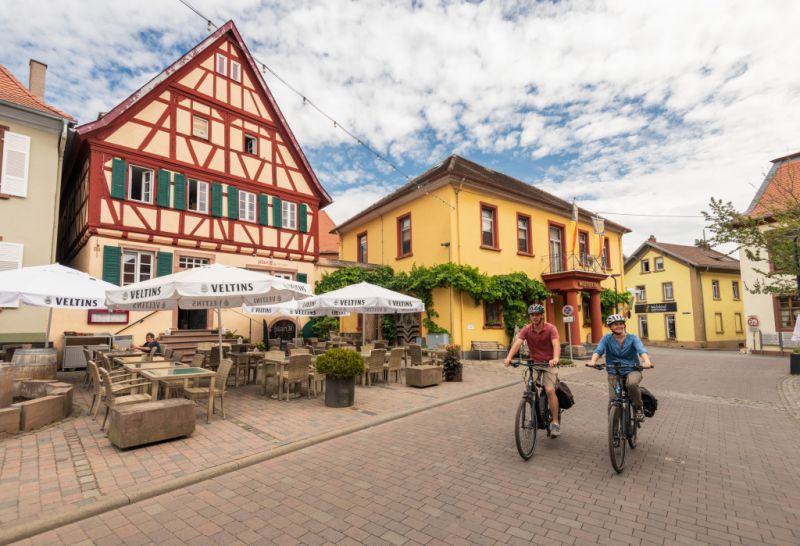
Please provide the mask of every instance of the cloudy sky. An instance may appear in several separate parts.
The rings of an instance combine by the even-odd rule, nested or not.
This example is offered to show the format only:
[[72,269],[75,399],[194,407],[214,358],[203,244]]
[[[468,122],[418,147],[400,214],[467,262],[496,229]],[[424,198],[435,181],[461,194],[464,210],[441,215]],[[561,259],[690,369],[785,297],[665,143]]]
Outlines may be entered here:
[[[323,185],[336,198],[328,213],[341,222],[405,181],[455,153],[538,186],[632,228],[624,247],[630,253],[651,233],[661,241],[689,244],[702,235],[703,220],[697,217],[714,195],[746,208],[774,158],[800,151],[800,39],[800,2],[719,1],[491,2],[186,0],[217,25],[233,18],[255,56],[326,112],[399,167],[401,174],[375,159],[268,73],[266,80]],[[99,1],[95,0],[42,0],[38,2],[6,2],[0,20],[0,61],[25,83],[30,57],[48,63],[47,100],[86,123],[114,106],[207,35],[207,23],[178,0]]]

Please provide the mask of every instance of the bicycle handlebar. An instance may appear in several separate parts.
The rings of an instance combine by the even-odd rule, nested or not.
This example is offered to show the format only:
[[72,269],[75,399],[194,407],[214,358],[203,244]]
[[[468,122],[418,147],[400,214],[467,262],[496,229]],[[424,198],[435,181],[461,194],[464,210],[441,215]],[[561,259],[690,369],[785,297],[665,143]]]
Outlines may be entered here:
[[[599,370],[603,370],[606,366],[605,364],[597,363],[593,365],[589,363],[586,363],[585,366]],[[638,365],[632,368],[637,371],[641,371],[645,369],[642,365]],[[620,365],[617,363],[616,365],[612,364],[612,367],[618,370],[620,369]],[[652,365],[646,369],[654,369],[654,365],[650,364]]]
[[[531,368],[550,368],[549,362],[536,362],[529,360],[524,361],[520,360],[510,362],[511,366],[515,368],[521,366],[525,366]],[[558,368],[558,365],[554,366]]]

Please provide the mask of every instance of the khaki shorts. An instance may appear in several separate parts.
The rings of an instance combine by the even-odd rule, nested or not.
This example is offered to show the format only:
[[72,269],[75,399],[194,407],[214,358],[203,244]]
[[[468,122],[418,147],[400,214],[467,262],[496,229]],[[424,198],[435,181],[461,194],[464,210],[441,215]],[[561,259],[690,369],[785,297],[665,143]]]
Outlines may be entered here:
[[558,367],[553,367],[541,373],[541,382],[543,387],[551,386],[551,387],[555,388],[558,382]]

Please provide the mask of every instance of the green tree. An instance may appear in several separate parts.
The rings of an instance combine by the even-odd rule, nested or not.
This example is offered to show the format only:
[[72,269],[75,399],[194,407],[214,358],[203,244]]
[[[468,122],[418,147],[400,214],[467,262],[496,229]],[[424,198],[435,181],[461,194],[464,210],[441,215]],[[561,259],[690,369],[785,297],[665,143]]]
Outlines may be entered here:
[[[711,198],[708,211],[703,212],[708,228],[714,236],[707,241],[713,246],[732,243],[754,264],[754,270],[761,277],[751,286],[744,287],[753,294],[797,295],[800,291],[800,201],[791,189],[787,187],[775,192],[772,198],[774,211],[757,217],[752,217],[738,212],[731,202]],[[780,195],[780,199],[775,198],[776,194]]]

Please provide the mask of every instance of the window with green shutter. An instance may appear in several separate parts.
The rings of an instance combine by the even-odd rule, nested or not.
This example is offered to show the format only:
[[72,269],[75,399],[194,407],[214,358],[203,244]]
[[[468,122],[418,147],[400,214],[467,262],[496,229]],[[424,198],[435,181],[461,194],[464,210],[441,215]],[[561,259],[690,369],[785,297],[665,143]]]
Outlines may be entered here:
[[282,227],[282,207],[280,198],[274,196],[272,200],[272,205],[273,221],[272,225],[279,228]]
[[227,188],[228,194],[228,217],[235,220],[239,218],[239,212],[238,191],[236,187],[229,184]]
[[258,203],[258,220],[259,224],[264,226],[268,225],[268,196],[265,194],[259,194]]
[[303,233],[308,233],[307,210],[307,205],[303,203],[299,204],[299,231]]
[[158,277],[168,275],[173,272],[173,254],[169,252],[163,252],[159,251],[157,254],[157,267],[156,274]]
[[116,285],[120,285],[121,267],[121,248],[107,245],[103,247],[103,280]]
[[297,280],[297,281],[305,283],[307,283],[307,274],[305,273],[300,273],[298,272],[296,276]]
[[212,206],[211,210],[213,216],[218,217],[223,217],[222,206],[222,183],[212,183],[212,197],[211,195]]
[[157,205],[163,207],[169,207],[170,201],[170,193],[171,172],[164,170],[159,170],[157,176]]
[[114,158],[112,162],[111,197],[119,199],[125,199],[126,195],[126,187],[127,165],[125,160]]
[[178,210],[186,210],[186,198],[187,194],[186,189],[186,179],[185,175],[179,173],[175,173],[174,178],[174,196],[173,207]]

